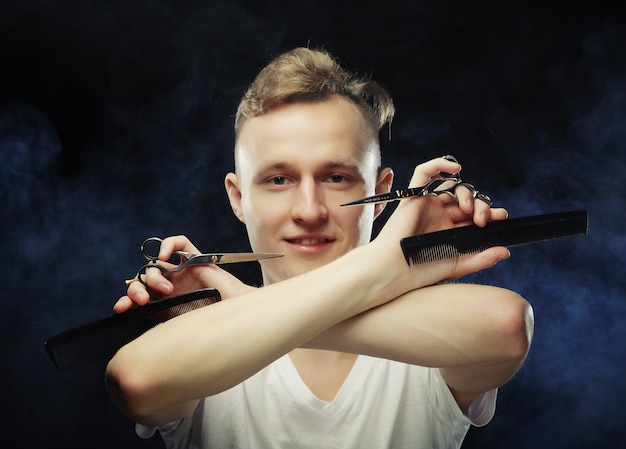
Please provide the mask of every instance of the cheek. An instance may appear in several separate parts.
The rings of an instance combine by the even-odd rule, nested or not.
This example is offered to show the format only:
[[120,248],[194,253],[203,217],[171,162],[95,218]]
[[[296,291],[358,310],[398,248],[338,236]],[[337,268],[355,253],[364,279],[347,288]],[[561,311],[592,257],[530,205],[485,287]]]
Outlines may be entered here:
[[355,232],[353,237],[357,246],[366,244],[370,241],[373,228],[374,214],[374,205],[367,205],[363,207],[356,206],[353,213],[345,216],[344,224],[346,222],[346,232]]
[[262,195],[246,195],[242,200],[242,209],[246,225],[250,234],[261,234],[265,231],[269,231],[276,227],[283,219],[285,212],[281,206],[281,202],[273,200]]

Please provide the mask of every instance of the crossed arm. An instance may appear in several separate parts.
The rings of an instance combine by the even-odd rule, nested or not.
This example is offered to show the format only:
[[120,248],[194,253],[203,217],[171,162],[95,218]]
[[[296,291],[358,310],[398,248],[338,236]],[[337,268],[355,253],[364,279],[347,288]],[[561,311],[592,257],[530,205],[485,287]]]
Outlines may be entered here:
[[[176,293],[172,288],[216,287],[228,300],[177,317],[151,330],[121,349],[107,366],[106,381],[112,399],[135,421],[149,425],[160,425],[187,415],[195,408],[198,400],[234,386],[294,348],[307,347],[370,355],[439,368],[461,407],[465,408],[476,395],[503,384],[516,372],[528,351],[532,330],[532,311],[527,302],[510,291],[488,286],[436,283],[490,267],[509,255],[505,248],[491,248],[478,254],[411,267],[407,266],[398,244],[400,237],[426,231],[419,222],[437,223],[440,228],[462,224],[468,220],[477,222],[503,218],[503,212],[467,203],[460,197],[458,203],[443,204],[439,197],[403,201],[375,240],[324,266],[287,280],[257,289],[246,286],[216,266],[196,268],[193,283],[169,282],[154,272],[148,284]],[[148,299],[145,290],[136,282],[116,306],[117,312],[126,309],[130,302],[140,304]],[[162,247],[164,258],[174,249],[195,250],[186,238],[175,237],[165,241]],[[422,181],[417,174],[411,182],[419,185]]]

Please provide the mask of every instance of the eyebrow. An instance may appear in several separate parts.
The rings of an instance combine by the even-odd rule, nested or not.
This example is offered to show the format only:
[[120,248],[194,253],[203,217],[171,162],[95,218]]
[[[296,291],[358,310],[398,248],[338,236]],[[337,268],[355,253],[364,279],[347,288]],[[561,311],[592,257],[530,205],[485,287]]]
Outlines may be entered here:
[[[326,169],[343,168],[353,169],[359,171],[360,163],[353,159],[343,159],[339,160],[328,161],[321,166]],[[257,172],[261,172],[269,170],[282,169],[287,169],[295,165],[293,163],[285,161],[270,161],[259,166]]]

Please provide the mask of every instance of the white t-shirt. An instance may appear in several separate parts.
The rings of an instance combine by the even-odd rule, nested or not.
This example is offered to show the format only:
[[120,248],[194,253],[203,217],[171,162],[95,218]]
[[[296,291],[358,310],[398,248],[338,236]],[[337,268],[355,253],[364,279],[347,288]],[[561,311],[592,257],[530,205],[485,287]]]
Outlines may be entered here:
[[[403,448],[459,448],[471,424],[478,426],[486,425],[494,415],[497,389],[482,395],[473,402],[468,417],[462,413],[438,370],[360,355],[333,402],[325,402],[315,397],[302,380],[287,354],[244,382],[222,393],[203,399],[192,415],[159,428],[166,448],[255,449],[288,448],[360,449]],[[154,429],[137,425],[137,435],[147,438],[154,433]]]

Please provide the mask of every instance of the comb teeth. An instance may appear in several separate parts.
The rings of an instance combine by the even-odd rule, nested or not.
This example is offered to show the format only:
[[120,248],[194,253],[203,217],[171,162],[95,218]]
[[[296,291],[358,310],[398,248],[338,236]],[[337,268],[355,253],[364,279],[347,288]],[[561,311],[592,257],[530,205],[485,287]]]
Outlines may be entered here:
[[176,316],[220,301],[220,296],[218,291],[214,289],[204,289],[173,297],[156,300],[144,306],[135,308],[121,314],[114,315],[73,328],[52,337],[45,342],[46,351],[58,370],[65,370],[101,360],[108,360],[123,346],[141,335],[148,330]]
[[173,305],[163,310],[151,313],[149,317],[161,323],[177,316],[220,301],[214,297],[206,297]]
[[76,328],[50,338],[46,343],[46,350],[58,369],[63,370],[96,361],[110,359],[120,347],[136,338],[160,322],[152,320],[139,318],[133,322],[125,320],[117,323],[112,320],[101,325],[96,322],[92,326]]
[[484,228],[473,225],[404,238],[400,243],[408,265],[426,263],[478,252],[494,246],[512,246],[537,242],[587,233],[588,223],[588,214],[585,210],[564,212],[524,217],[488,223]]
[[443,243],[438,240],[435,235],[430,241],[422,241],[418,244],[403,250],[405,253],[405,257],[410,265],[415,265],[453,258],[463,255],[475,253],[496,245],[495,243],[491,244],[470,246],[465,241],[452,239],[448,242]]

